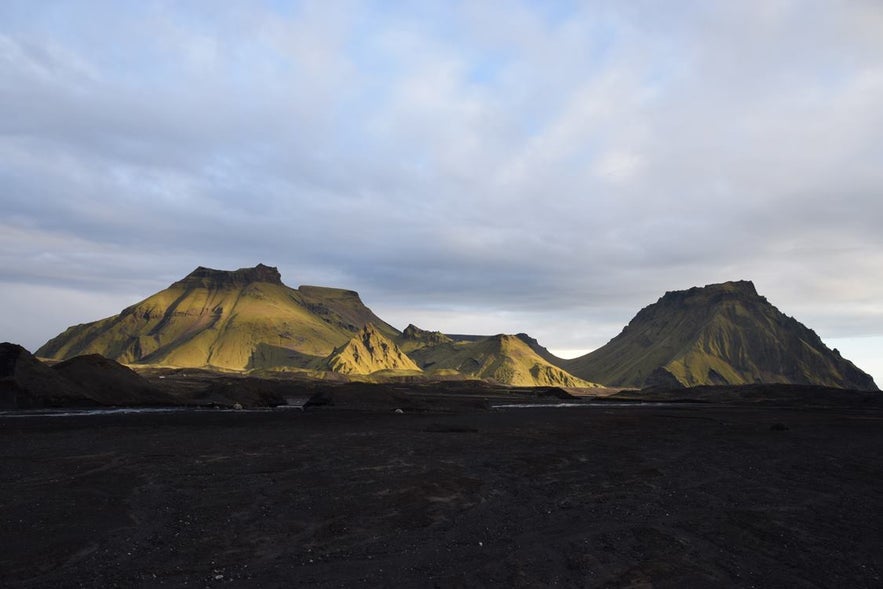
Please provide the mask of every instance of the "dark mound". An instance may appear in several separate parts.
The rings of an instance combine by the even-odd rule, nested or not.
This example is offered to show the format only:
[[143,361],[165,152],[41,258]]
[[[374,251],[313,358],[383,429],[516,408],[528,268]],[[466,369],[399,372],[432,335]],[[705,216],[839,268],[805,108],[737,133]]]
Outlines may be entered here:
[[20,345],[6,342],[0,344],[0,409],[23,409],[70,405],[74,403],[83,403],[88,401],[84,391],[76,384],[62,377],[40,361]]
[[118,405],[122,406],[176,403],[176,398],[160,390],[132,370],[112,360],[96,354],[78,356],[54,365],[51,369],[83,390],[88,398],[101,405]]

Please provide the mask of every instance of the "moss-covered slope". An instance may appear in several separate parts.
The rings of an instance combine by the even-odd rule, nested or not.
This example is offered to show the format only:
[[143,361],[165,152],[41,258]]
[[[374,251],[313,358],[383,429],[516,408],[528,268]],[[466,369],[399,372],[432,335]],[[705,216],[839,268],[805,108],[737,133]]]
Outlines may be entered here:
[[517,336],[500,334],[475,341],[442,342],[436,345],[423,347],[410,352],[411,356],[424,371],[436,371],[444,373],[454,371],[469,377],[493,380],[499,383],[520,386],[592,387],[597,385],[569,374],[564,370],[551,364],[542,358]]
[[401,349],[407,353],[425,347],[454,342],[451,338],[438,331],[429,331],[421,329],[410,323],[403,331],[401,336],[398,339],[398,344]]
[[366,375],[385,370],[402,371],[420,371],[419,367],[390,339],[381,334],[373,324],[368,324],[345,344],[335,350],[325,362],[328,369],[334,372],[352,375]]
[[609,386],[639,387],[659,384],[688,386],[720,384],[773,383],[806,384],[876,391],[873,379],[834,350],[830,350],[812,330],[782,313],[756,292],[752,282],[738,281],[667,293],[655,303],[641,310],[622,332],[603,347],[579,358],[560,362],[561,366],[578,376],[595,380]]
[[312,366],[350,339],[354,333],[371,322],[381,331],[395,337],[398,332],[373,314],[352,291],[314,287],[291,288],[283,284],[276,268],[259,265],[254,268],[227,271],[199,268],[183,279],[114,316],[95,322],[72,327],[37,350],[37,356],[61,360],[83,354],[99,354],[124,363],[200,367],[204,366],[236,370],[263,368]]

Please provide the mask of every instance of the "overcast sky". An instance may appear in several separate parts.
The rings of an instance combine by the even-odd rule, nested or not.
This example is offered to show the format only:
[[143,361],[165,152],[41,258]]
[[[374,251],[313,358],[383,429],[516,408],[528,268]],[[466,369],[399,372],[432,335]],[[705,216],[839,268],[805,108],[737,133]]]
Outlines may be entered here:
[[735,279],[750,279],[777,308],[803,322],[883,384],[883,6],[878,0],[832,1],[391,2],[1,1],[0,12],[0,337],[34,349],[68,326],[110,316],[189,273],[198,264],[227,270],[261,263],[278,266],[287,285],[316,284],[356,289],[371,308],[392,324],[461,333],[528,332],[552,350],[568,356],[598,347],[617,334],[635,313],[667,291]]

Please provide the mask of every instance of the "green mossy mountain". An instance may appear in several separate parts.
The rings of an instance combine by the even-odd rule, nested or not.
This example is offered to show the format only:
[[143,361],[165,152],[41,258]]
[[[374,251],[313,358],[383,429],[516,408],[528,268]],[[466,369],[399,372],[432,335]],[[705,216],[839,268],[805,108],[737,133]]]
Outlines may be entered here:
[[334,372],[350,375],[367,375],[381,371],[409,371],[420,372],[419,367],[390,339],[381,334],[373,324],[368,324],[345,344],[334,351],[325,362],[328,369]]
[[125,364],[147,364],[187,367],[206,367],[234,370],[265,369],[280,367],[314,367],[370,322],[382,334],[394,338],[400,335],[396,329],[384,322],[362,303],[357,293],[347,290],[308,286],[293,289],[283,284],[278,269],[260,264],[254,268],[226,271],[199,267],[183,279],[114,316],[91,323],[71,327],[45,344],[35,354],[40,357],[61,360],[84,354],[99,354]]
[[863,390],[878,390],[872,377],[826,346],[817,334],[793,318],[785,315],[760,295],[750,281],[738,281],[692,288],[688,290],[668,292],[655,303],[642,309],[622,331],[606,345],[582,357],[560,361],[559,365],[575,375],[615,387],[682,386],[765,383],[804,384]]
[[413,350],[410,354],[424,371],[446,374],[453,371],[468,377],[491,380],[503,384],[518,386],[550,386],[583,388],[599,386],[593,383],[576,377],[546,361],[518,336],[501,334],[472,341],[448,341]]
[[878,390],[872,378],[824,344],[813,331],[778,311],[746,280],[666,293],[658,302],[641,310],[623,331],[602,348],[575,360],[558,359],[528,335],[456,336],[427,331],[410,324],[402,333],[373,314],[354,291],[316,286],[287,287],[276,268],[262,265],[230,271],[199,267],[180,281],[111,317],[71,327],[42,346],[35,356],[59,361],[94,353],[124,364],[166,366],[237,371],[299,371],[304,374],[328,375],[328,369],[341,375],[425,374],[425,378],[456,378],[485,379],[516,386],[589,387],[598,382],[610,387],[683,386],[728,384],[777,383]]

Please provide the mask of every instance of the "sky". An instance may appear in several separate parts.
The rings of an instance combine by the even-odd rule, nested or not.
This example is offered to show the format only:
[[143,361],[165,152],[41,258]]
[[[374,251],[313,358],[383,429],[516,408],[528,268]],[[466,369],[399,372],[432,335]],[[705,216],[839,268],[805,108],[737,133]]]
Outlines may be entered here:
[[33,350],[68,326],[110,316],[203,266],[230,270],[262,263],[278,267],[286,285],[316,284],[358,290],[364,302],[389,323],[454,333],[528,333],[559,355],[573,356],[604,345],[641,309],[668,291],[746,278],[782,312],[794,316],[883,384],[883,5],[877,0],[636,1],[295,2],[2,0],[0,12],[0,337]]

